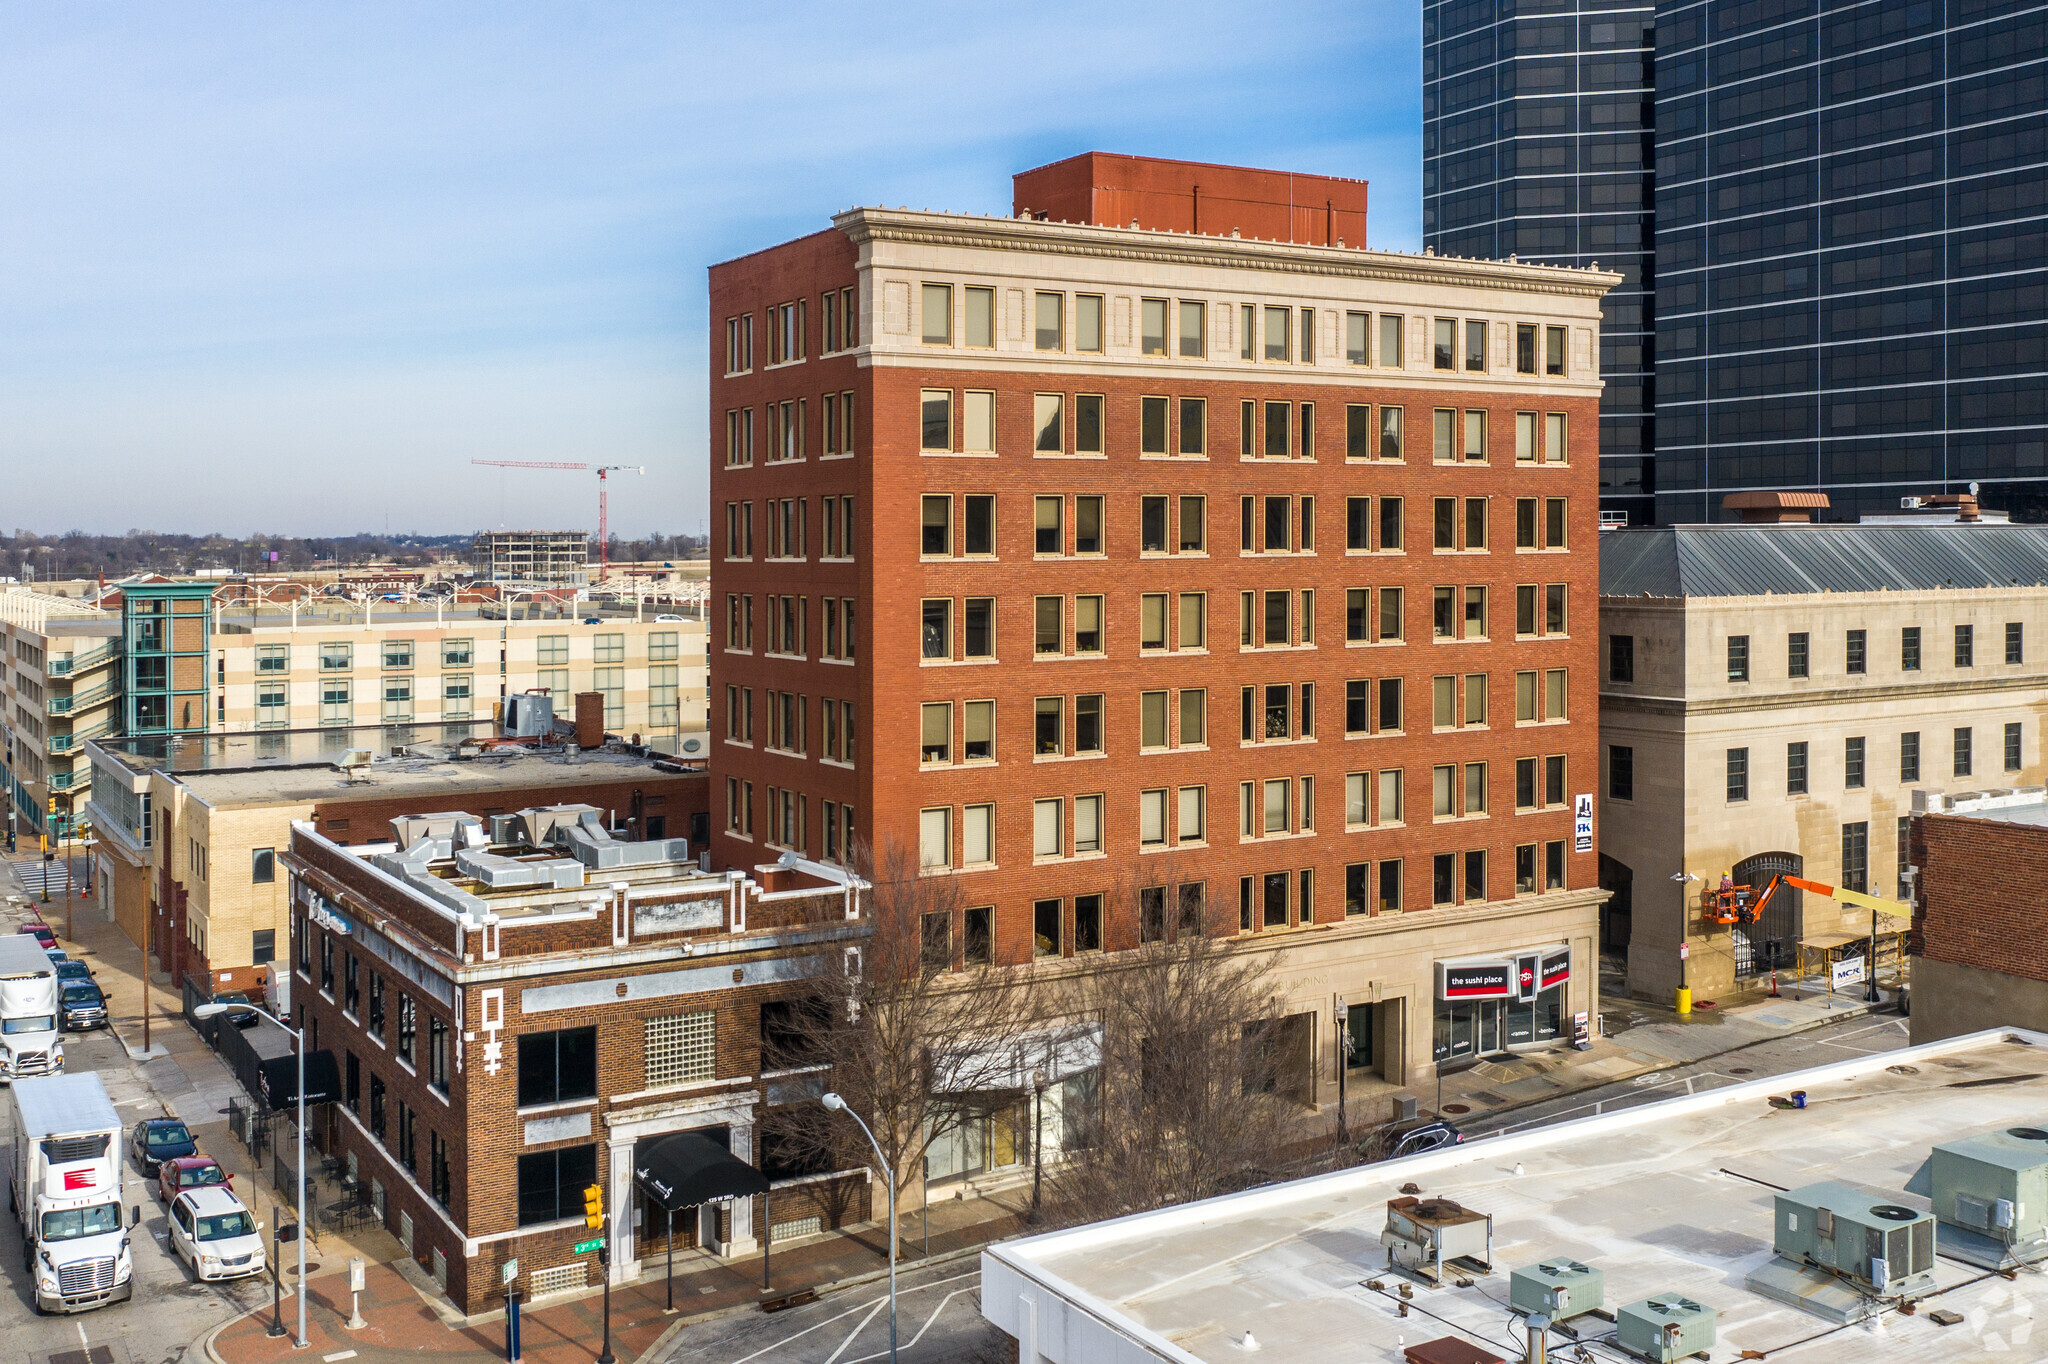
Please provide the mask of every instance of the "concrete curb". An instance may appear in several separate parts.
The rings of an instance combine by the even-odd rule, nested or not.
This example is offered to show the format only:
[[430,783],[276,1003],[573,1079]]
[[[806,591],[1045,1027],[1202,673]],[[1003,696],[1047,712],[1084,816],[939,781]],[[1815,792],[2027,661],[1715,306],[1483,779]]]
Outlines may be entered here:
[[[1595,1089],[1706,1062],[1852,1018],[1869,1016],[1891,1005],[1889,1000],[1873,1005],[1860,1000],[1832,1013],[1799,1024],[1769,1036],[1754,1038],[1719,1051],[1706,1053],[1700,1057],[1669,1061],[1626,1075],[1601,1077],[1588,1084],[1561,1089],[1551,1094],[1517,1101],[1511,1104],[1489,1110],[1476,1120],[1483,1121]],[[1477,1134],[1479,1140],[1497,1134],[1488,1132]]]
[[209,1364],[226,1364],[212,1347],[217,1337],[230,1327],[246,1319],[261,1315],[271,1309],[266,1304],[254,1309],[250,1309],[217,1324],[203,1333],[195,1343],[199,1356]]

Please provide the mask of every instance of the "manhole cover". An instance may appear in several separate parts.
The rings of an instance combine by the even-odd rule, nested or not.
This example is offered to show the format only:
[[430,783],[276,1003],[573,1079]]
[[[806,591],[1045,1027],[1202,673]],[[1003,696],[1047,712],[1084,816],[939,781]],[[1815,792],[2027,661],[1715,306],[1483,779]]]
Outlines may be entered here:
[[1914,1075],[1919,1073],[1918,1067],[1907,1064],[1895,1064],[1886,1068],[1889,1073],[1900,1075]]
[[[303,1269],[306,1274],[310,1275],[320,1270],[321,1266],[318,1261],[308,1261]],[[287,1273],[298,1273],[298,1267],[295,1262],[286,1262],[285,1269]]]
[[1471,1112],[1470,1105],[1453,1103],[1443,1105],[1443,1112],[1451,1114],[1463,1114]]
[[1732,1067],[1729,1073],[1733,1075],[1749,1075],[1754,1073],[1753,1068],[1741,1067]]

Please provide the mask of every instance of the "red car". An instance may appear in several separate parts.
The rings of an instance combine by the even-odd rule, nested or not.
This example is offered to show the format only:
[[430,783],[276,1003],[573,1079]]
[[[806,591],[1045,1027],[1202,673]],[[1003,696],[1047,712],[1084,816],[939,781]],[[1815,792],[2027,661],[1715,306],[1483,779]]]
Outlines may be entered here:
[[175,1199],[178,1193],[184,1190],[203,1187],[231,1187],[232,1177],[212,1158],[200,1154],[164,1160],[160,1165],[158,1197],[167,1203]]
[[53,931],[45,924],[38,922],[30,922],[20,926],[17,933],[34,935],[43,949],[47,951],[55,947],[57,941]]

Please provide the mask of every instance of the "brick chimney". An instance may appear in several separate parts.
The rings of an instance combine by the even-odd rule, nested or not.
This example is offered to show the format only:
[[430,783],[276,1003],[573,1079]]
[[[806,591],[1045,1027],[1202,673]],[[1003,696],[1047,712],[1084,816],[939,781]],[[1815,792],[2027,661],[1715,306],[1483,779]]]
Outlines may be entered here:
[[585,750],[601,747],[604,742],[604,698],[601,692],[580,692],[575,694],[575,730],[578,747]]
[[1723,510],[1736,512],[1743,523],[1765,524],[1774,523],[1810,523],[1818,519],[1817,512],[1830,506],[1827,494],[1814,492],[1753,491],[1726,495],[1722,503]]

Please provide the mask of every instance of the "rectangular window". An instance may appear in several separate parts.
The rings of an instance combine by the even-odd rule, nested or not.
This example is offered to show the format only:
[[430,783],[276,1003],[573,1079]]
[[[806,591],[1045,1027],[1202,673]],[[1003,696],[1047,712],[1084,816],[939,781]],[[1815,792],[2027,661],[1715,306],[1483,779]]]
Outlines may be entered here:
[[[590,1144],[519,1155],[516,1168],[517,1219],[520,1227],[570,1219],[582,1214],[583,1190],[597,1180],[597,1145]],[[372,1130],[381,1132],[383,1081],[373,1076],[371,1083]]]
[[1035,301],[1035,348],[1040,351],[1059,351],[1064,349],[1064,294],[1053,292],[1038,292]]
[[1346,315],[1345,338],[1345,363],[1362,366],[1370,364],[1369,336],[1371,316],[1367,313],[1349,311]]
[[251,880],[253,884],[267,884],[275,882],[275,848],[264,847],[252,849],[252,871]]
[[952,759],[952,707],[950,702],[923,703],[921,710],[921,763],[950,763]]
[[1550,326],[1545,328],[1546,334],[1546,375],[1556,377],[1566,375],[1565,341],[1566,329],[1561,326]]
[[952,652],[952,624],[951,619],[952,603],[950,599],[927,599],[922,602],[921,621],[921,656],[926,659],[950,659]]
[[1566,547],[1566,531],[1567,499],[1559,498],[1545,499],[1545,548],[1558,549]]
[[1633,799],[1633,746],[1609,745],[1609,798],[1628,802]]
[[1787,795],[1808,794],[1808,744],[1803,741],[1787,743]]
[[1561,721],[1566,719],[1566,686],[1567,674],[1565,669],[1545,670],[1544,718],[1548,721]]
[[[964,290],[965,315],[964,319],[965,343],[968,347],[991,348],[995,345],[994,332],[995,292],[993,288],[968,286]],[[830,330],[828,313],[828,335]]]
[[943,869],[951,866],[952,850],[952,808],[948,806],[923,809],[920,814],[919,864],[921,869]]
[[952,430],[952,414],[953,392],[949,389],[923,389],[921,393],[921,449],[926,452],[949,452],[953,449]]
[[2005,662],[2010,665],[2024,663],[2023,622],[2007,622],[2004,627],[2005,635]]
[[1379,592],[1379,642],[1398,642],[1404,638],[1403,588],[1381,588]]
[[1846,639],[1845,664],[1847,672],[1852,675],[1859,675],[1867,673],[1867,631],[1860,629],[1847,630]]
[[1100,794],[1074,797],[1074,823],[1073,850],[1075,855],[1102,851],[1102,808],[1103,798]]
[[1973,771],[1973,730],[1969,727],[1958,727],[1953,730],[1953,775],[1958,777],[1971,776]]
[[1954,663],[1957,668],[1973,667],[1974,645],[1974,626],[1967,624],[1954,626]]
[[952,498],[947,495],[924,495],[921,500],[921,554],[926,557],[951,556],[953,552],[952,525]]
[[1547,463],[1565,463],[1567,458],[1567,438],[1566,434],[1567,414],[1559,413],[1546,414],[1544,457]]
[[1385,734],[1402,732],[1404,728],[1404,716],[1405,700],[1403,678],[1383,678],[1378,681],[1379,704],[1376,726],[1379,733]]
[[1469,319],[1465,325],[1466,346],[1465,351],[1465,369],[1469,372],[1485,372],[1487,365],[1486,354],[1487,322]]
[[1470,462],[1484,462],[1487,457],[1487,414],[1483,411],[1471,410],[1464,413],[1463,459]]
[[1140,791],[1139,796],[1139,826],[1141,847],[1157,847],[1166,845],[1167,803],[1168,792],[1163,788]]
[[1098,952],[1103,948],[1102,926],[1103,898],[1100,894],[1078,895],[1074,900],[1074,950],[1076,954]]
[[716,1031],[716,1013],[711,1009],[681,1014],[648,1018],[644,1022],[645,1085],[649,1089],[708,1080],[715,1077]]
[[[516,1103],[519,1108],[593,1098],[597,1091],[597,1028],[590,1026],[546,1032],[521,1034],[517,1039],[517,1072]],[[403,1040],[410,997],[401,995],[400,1026]]]
[[1516,324],[1516,370],[1518,374],[1531,375],[1537,374],[1538,327],[1533,324]]
[[1382,552],[1402,550],[1404,545],[1403,524],[1403,498],[1382,496],[1379,500],[1379,548]]
[[1182,689],[1179,694],[1179,742],[1181,746],[1206,746],[1206,689]]
[[1104,350],[1103,307],[1103,296],[1082,294],[1076,296],[1076,330],[1075,347],[1077,351],[1089,353],[1100,353]]
[[1164,650],[1167,646],[1167,606],[1169,598],[1166,593],[1147,593],[1140,595],[1140,619],[1139,646],[1141,650]]
[[1843,889],[1861,893],[1868,893],[1868,823],[1859,821],[1842,825],[1842,862],[1841,883]]
[[1167,354],[1167,318],[1169,305],[1167,299],[1141,299],[1140,349],[1143,356],[1163,356]]
[[2004,770],[2008,772],[2016,772],[2022,770],[2022,725],[2018,722],[2007,722],[2003,728],[2003,748]]
[[1284,402],[1267,402],[1264,406],[1265,433],[1264,442],[1264,457],[1268,459],[1287,459],[1292,452],[1291,435],[1291,404]]
[[1805,678],[1809,676],[1809,635],[1805,632],[1795,632],[1788,635],[1787,644],[1787,676],[1791,678]]
[[1269,362],[1287,362],[1291,357],[1292,312],[1290,308],[1269,306],[1264,309],[1263,359]]
[[1921,666],[1921,631],[1919,627],[1904,627],[1901,632],[1901,671],[1919,671]]
[[[1075,612],[1074,649],[1075,654],[1100,654],[1104,649],[1103,617],[1104,613],[1104,600],[1101,596],[1085,595],[1074,598]],[[1057,598],[1043,599],[1058,602]]]
[[1034,805],[1034,857],[1060,857],[1064,851],[1064,802],[1057,798],[1035,800]]
[[994,759],[995,702],[991,700],[974,700],[963,703],[963,723],[962,756],[965,761],[989,761]]
[[1206,400],[1198,398],[1181,398],[1179,402],[1179,417],[1180,421],[1178,451],[1180,455],[1188,457],[1206,456]]
[[1726,647],[1727,661],[1727,679],[1732,682],[1746,682],[1750,679],[1749,660],[1749,638],[1745,635],[1729,636]]
[[1859,789],[1865,786],[1865,739],[1861,736],[1846,738],[1845,743],[1845,755],[1844,784],[1846,789]]
[[929,345],[950,345],[952,341],[952,291],[950,285],[926,283],[921,288],[921,333],[923,343]]
[[1900,779],[1903,784],[1920,781],[1920,736],[1918,732],[1903,732],[1900,739]]
[[1379,367],[1398,369],[1404,367],[1403,316],[1382,313],[1380,317],[1379,342]]
[[1064,397],[1060,394],[1041,394],[1034,395],[1034,450],[1039,453],[1062,453],[1064,449]]
[[1104,454],[1104,399],[1102,395],[1082,394],[1075,397],[1075,452],[1085,454]]
[[1746,801],[1748,797],[1748,749],[1744,747],[1726,749],[1726,800],[1731,803]]
[[965,909],[963,917],[964,927],[963,961],[968,966],[985,966],[992,962],[992,907],[982,906]]
[[962,414],[963,418],[963,449],[968,452],[985,453],[993,452],[995,448],[995,396],[994,392],[969,390],[963,394]]
[[1345,457],[1347,461],[1363,461],[1372,459],[1372,407],[1368,404],[1352,404],[1346,406]]
[[1453,409],[1434,409],[1433,416],[1432,458],[1437,462],[1450,462],[1456,460],[1457,411]]
[[1168,693],[1163,690],[1140,692],[1140,748],[1165,748],[1168,744]]
[[1179,355],[1183,358],[1202,358],[1206,356],[1206,327],[1207,305],[1199,301],[1181,300],[1178,306],[1179,330]]
[[1060,555],[1064,553],[1064,499],[1057,496],[1039,496],[1034,499],[1034,553],[1038,555]]
[[1063,954],[1063,901],[1059,899],[1035,900],[1033,907],[1033,920],[1034,936],[1033,953],[1034,957],[1058,956]]
[[1145,396],[1141,398],[1140,455],[1163,456],[1169,452],[1169,400],[1164,397]]
[[1178,842],[1191,843],[1204,841],[1206,837],[1206,787],[1198,786],[1178,788]]
[[1516,437],[1515,457],[1518,463],[1536,462],[1539,456],[1538,443],[1537,413],[1516,413],[1515,423]]
[[1456,371],[1457,334],[1457,323],[1455,319],[1437,318],[1434,323],[1433,368],[1439,371]]
[[1040,697],[1035,700],[1034,723],[1034,753],[1040,756],[1058,756],[1064,752],[1064,715],[1065,701],[1063,697]]
[[1079,754],[1101,753],[1104,749],[1103,700],[1102,694],[1082,694],[1074,697],[1075,726],[1074,731],[1074,753]]

